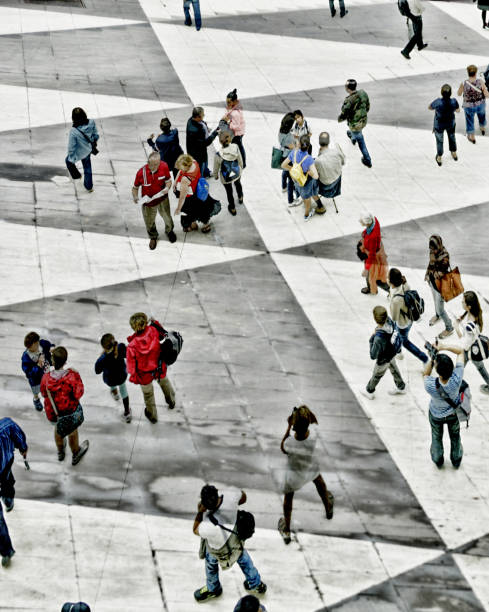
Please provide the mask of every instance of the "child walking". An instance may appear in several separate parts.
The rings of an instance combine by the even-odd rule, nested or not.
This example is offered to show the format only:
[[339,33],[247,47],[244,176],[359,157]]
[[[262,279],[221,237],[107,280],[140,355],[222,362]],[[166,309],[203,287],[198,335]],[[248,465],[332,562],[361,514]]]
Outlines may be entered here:
[[25,336],[24,341],[25,350],[22,355],[21,361],[21,365],[31,387],[33,395],[33,403],[36,410],[43,411],[43,404],[39,397],[41,380],[45,372],[49,371],[51,364],[51,356],[50,349],[55,345],[47,340],[41,339],[38,333],[31,331]]
[[112,334],[108,333],[102,336],[100,343],[104,350],[95,363],[95,370],[96,374],[102,373],[104,383],[110,387],[110,391],[113,398],[118,401],[122,398],[124,409],[122,417],[126,423],[130,423],[132,419],[132,415],[129,405],[129,398],[125,382],[127,378],[126,361],[126,345],[123,343],[118,343]]
[[[290,528],[294,493],[310,481],[314,483],[324,505],[327,519],[333,519],[334,496],[327,488],[323,478],[320,473],[317,444],[317,429],[309,426],[317,423],[317,419],[313,412],[305,405],[294,408],[292,413],[288,418],[288,428],[281,443],[281,450],[288,456],[287,466],[283,491],[284,495],[284,516],[279,519],[278,529],[285,543],[289,544],[291,540]],[[290,437],[291,428],[295,433],[294,437]]]

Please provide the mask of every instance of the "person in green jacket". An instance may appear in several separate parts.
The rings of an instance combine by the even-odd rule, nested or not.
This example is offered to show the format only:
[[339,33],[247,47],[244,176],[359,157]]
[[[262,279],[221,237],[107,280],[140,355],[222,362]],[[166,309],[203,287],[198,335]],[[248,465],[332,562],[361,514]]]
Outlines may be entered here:
[[363,90],[357,90],[357,82],[353,79],[349,79],[346,83],[345,88],[348,94],[343,103],[340,114],[338,118],[338,122],[347,121],[348,127],[347,134],[353,144],[358,144],[362,154],[362,163],[366,166],[372,168],[372,163],[370,155],[366,146],[362,131],[367,123],[367,114],[370,108],[370,103],[367,93]]

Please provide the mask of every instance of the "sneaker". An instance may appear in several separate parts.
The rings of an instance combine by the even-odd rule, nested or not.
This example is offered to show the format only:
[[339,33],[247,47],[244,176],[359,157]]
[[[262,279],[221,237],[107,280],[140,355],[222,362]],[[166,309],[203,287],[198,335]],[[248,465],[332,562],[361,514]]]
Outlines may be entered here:
[[221,586],[217,591],[209,591],[208,587],[205,586],[199,589],[194,592],[194,597],[197,602],[202,603],[211,599],[217,598],[221,596],[223,591]]
[[336,10],[334,7],[331,11],[331,17],[334,18],[336,14]]
[[192,26],[192,21],[190,20],[185,20],[184,23],[185,26]]
[[396,355],[397,360],[402,360],[404,359],[404,355],[402,351],[400,352]]
[[460,467],[462,459],[462,456],[460,459],[456,460],[452,460],[452,464],[454,468],[454,469],[458,469]]
[[372,166],[372,162],[371,161],[366,159],[367,158],[362,157],[361,161],[363,165],[364,165],[369,168],[373,167]]
[[373,400],[375,397],[375,392],[369,393],[366,389],[362,389],[360,392],[364,397],[370,400]]
[[262,582],[257,586],[253,588],[250,587],[248,582],[246,579],[243,583],[244,589],[252,593],[260,594],[264,594],[267,590],[267,586],[266,584]]
[[370,290],[369,287],[364,287],[361,289],[361,293],[364,294],[370,294]]
[[347,15],[349,11],[347,10],[346,10],[342,13],[340,13],[340,18],[341,18],[345,17],[346,13]]
[[172,231],[168,232],[167,236],[170,243],[175,243],[177,239],[177,238],[173,230],[170,230]]
[[454,333],[454,329],[450,330],[446,330],[446,329],[442,331],[438,336],[439,339],[443,339],[453,334]]
[[34,399],[33,402],[34,406],[37,411],[42,411],[43,409],[43,405],[40,399],[38,398],[36,399]]
[[452,157],[454,161],[458,161],[458,157],[456,152],[451,152]]
[[131,423],[132,419],[132,414],[130,410],[126,413],[125,411],[122,416],[123,420],[127,423]]
[[418,51],[422,51],[424,49],[428,46],[428,43],[423,43],[421,47],[418,47]]
[[282,193],[287,193],[288,189],[287,187],[283,188],[282,189]]
[[174,409],[176,404],[174,400],[173,402],[169,402],[167,405],[169,409]]
[[401,50],[401,54],[404,55],[402,56],[409,60],[411,59],[409,53],[405,52],[407,51]]
[[290,532],[285,531],[285,518],[281,517],[278,522],[278,530],[283,540],[286,545],[290,544],[291,540],[291,537]]
[[243,201],[243,196],[242,198],[238,198],[238,202],[241,206],[242,205],[244,200]]
[[439,470],[440,469],[443,467],[444,463],[444,459],[442,456],[435,464]]
[[5,508],[6,512],[10,512],[13,510],[14,506],[14,498],[10,498],[2,497],[2,500],[5,506]]
[[329,504],[329,510],[326,510],[326,518],[329,520],[333,519],[334,502],[335,499],[333,494],[329,491],[327,493],[327,497]]
[[480,391],[484,393],[489,395],[489,385],[485,384],[480,386]]
[[433,326],[441,319],[436,315],[434,315],[429,321],[429,326]]
[[397,387],[395,387],[393,388],[388,390],[388,394],[393,395],[402,395],[407,393],[407,392],[406,388],[401,389]]
[[120,401],[121,398],[117,389],[113,389],[112,391],[111,389],[111,394],[114,400],[116,401]]
[[85,190],[89,193],[91,193],[95,190],[92,188],[88,189]]
[[152,250],[156,249],[157,244],[157,240],[153,238],[153,239],[150,240],[149,245],[149,249]]
[[288,207],[296,207],[302,204],[302,199],[299,195],[299,197],[295,198],[292,202],[288,204]]
[[88,450],[89,446],[89,442],[90,441],[87,440],[83,441],[79,448],[78,452],[74,453],[72,457],[72,466],[77,465],[86,453]]
[[311,209],[308,215],[304,215],[304,221],[306,222],[310,220],[313,216],[315,211],[314,210],[311,206]]
[[3,556],[2,555],[2,559],[1,563],[3,568],[7,568],[10,566],[12,557],[14,556],[15,552],[16,551],[12,551],[9,555]]
[[58,461],[63,461],[65,458],[66,440],[64,440],[63,448],[60,450],[58,450]]
[[485,128],[481,127],[480,130],[482,136],[485,136],[486,131]]
[[145,417],[153,424],[157,423],[157,418],[153,417],[147,409],[145,409],[144,412]]
[[436,160],[436,162],[441,168],[442,164],[442,157],[437,155],[435,158]]

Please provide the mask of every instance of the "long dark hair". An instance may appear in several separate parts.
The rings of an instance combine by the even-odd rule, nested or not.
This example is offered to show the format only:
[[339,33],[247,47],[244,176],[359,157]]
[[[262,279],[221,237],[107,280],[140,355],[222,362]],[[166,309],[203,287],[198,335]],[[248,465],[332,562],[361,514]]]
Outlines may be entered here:
[[294,114],[290,112],[283,116],[280,127],[280,133],[287,134],[291,131],[292,128],[295,121]]
[[[483,319],[482,310],[477,295],[472,291],[464,291],[464,297],[465,303],[468,307],[468,311],[475,319],[480,331],[482,332],[483,326]],[[463,315],[461,316],[461,320],[467,315],[467,311],[464,311]]]
[[226,99],[232,101],[230,102],[234,102],[237,101],[238,97],[237,93],[237,89],[235,87],[235,89],[227,94]]
[[171,121],[166,117],[164,117],[160,122],[160,128],[163,134],[169,134],[171,130]]
[[446,108],[450,107],[452,91],[451,86],[448,84],[444,84],[441,88],[441,94],[444,105],[445,109]]
[[77,107],[72,110],[72,117],[73,127],[77,128],[77,127],[88,124],[88,118],[85,112],[82,108],[78,107]]

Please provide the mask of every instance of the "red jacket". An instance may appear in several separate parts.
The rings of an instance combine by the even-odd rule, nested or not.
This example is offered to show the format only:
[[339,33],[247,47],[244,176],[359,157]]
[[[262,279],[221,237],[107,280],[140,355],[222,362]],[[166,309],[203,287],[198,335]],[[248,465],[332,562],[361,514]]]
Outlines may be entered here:
[[[127,338],[128,342],[126,358],[127,362],[127,369],[130,375],[130,381],[136,384],[145,385],[150,383],[154,378],[154,372],[157,368],[160,351],[159,334],[155,327],[149,325],[141,332],[135,333]],[[166,364],[163,364],[161,378],[165,378],[167,369]]]
[[71,369],[65,370],[57,370],[62,375],[58,377],[54,372],[48,372],[43,375],[40,388],[42,396],[45,398],[44,404],[46,415],[49,421],[56,422],[57,418],[55,413],[48,398],[46,389],[48,388],[55,404],[58,412],[61,416],[73,413],[79,404],[79,400],[84,393],[84,386],[79,373]]
[[366,229],[362,232],[363,248],[364,251],[367,252],[368,256],[367,260],[365,260],[365,269],[369,270],[372,265],[375,261],[377,252],[380,248],[381,242],[381,236],[380,225],[376,217],[375,219],[375,224],[372,232],[368,235]]

